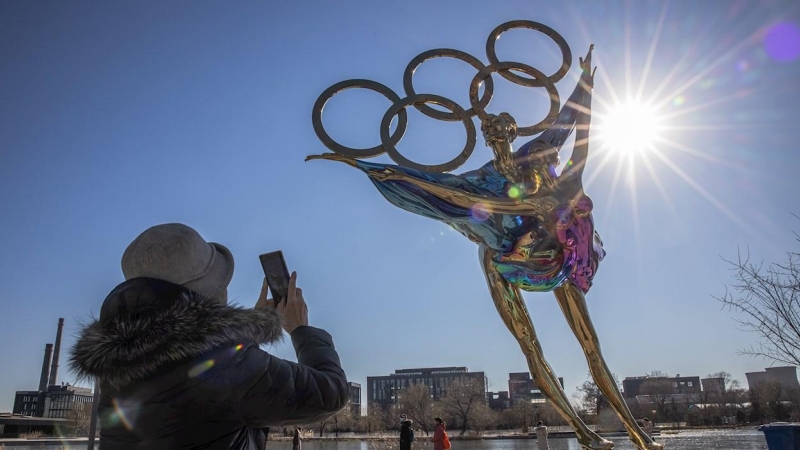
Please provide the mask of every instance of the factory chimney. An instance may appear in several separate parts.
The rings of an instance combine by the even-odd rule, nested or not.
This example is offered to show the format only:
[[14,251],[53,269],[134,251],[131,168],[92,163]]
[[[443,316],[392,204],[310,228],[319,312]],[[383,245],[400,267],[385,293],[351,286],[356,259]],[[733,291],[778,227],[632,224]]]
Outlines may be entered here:
[[53,349],[53,344],[46,344],[45,353],[40,379],[39,388],[39,392],[47,391],[50,365]]
[[49,385],[52,386],[57,384],[59,361],[60,350],[62,333],[63,328],[64,320],[63,318],[59,318],[58,327],[52,359],[50,374]]

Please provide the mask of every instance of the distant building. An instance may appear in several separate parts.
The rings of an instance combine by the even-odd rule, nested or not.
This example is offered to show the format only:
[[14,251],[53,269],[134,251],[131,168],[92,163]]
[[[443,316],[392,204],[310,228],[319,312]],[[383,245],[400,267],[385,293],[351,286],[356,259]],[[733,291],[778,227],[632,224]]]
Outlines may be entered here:
[[352,415],[357,418],[361,416],[361,383],[349,382],[348,383],[350,398],[350,406]]
[[50,386],[45,397],[44,408],[44,417],[49,418],[69,418],[73,408],[92,403],[93,399],[92,389],[73,386],[66,384],[59,386]]
[[91,389],[73,386],[66,384],[57,385],[58,379],[59,359],[64,319],[59,318],[55,344],[46,344],[44,358],[41,371],[38,390],[16,391],[12,414],[27,417],[52,418],[66,418],[69,412],[74,406],[93,402],[93,395]]
[[649,376],[633,377],[628,377],[623,380],[623,390],[625,398],[634,398],[643,395],[648,395],[648,385],[652,387],[650,389],[658,389],[660,394],[683,395],[689,396],[701,393],[701,384],[699,376],[682,377],[678,375],[675,377],[653,377]]
[[[543,403],[547,401],[544,396],[535,384],[529,372],[522,372],[520,373],[509,373],[509,395],[512,406],[520,402],[529,403]],[[563,377],[558,378],[562,389],[564,385]]]
[[75,425],[75,417],[71,412],[77,408],[90,408],[93,401],[93,394],[91,389],[63,384],[58,384],[59,359],[64,319],[60,318],[58,324],[55,345],[46,343],[44,358],[41,371],[38,390],[19,391],[15,393],[14,405],[12,414],[0,414],[0,436],[16,437],[23,433],[41,432],[47,435],[55,434],[58,430]]
[[488,382],[484,372],[469,372],[466,367],[441,367],[437,368],[402,369],[395,371],[392,375],[367,377],[367,408],[377,407],[383,409],[399,406],[402,390],[415,385],[423,385],[428,387],[434,400],[438,400],[447,395],[448,389],[453,382],[460,380],[475,380],[480,383],[484,393],[488,385]]
[[[64,419],[46,418],[26,416],[4,413],[0,413],[0,437],[17,438],[23,434],[40,433],[46,436],[57,435],[68,429],[76,425],[76,421],[72,419]],[[0,444],[1,449],[3,444]]]
[[713,377],[715,378],[705,378],[701,379],[702,388],[703,392],[710,394],[722,394],[725,390],[725,378]]
[[674,377],[654,377],[650,376],[628,377],[623,380],[623,392],[624,398],[645,405],[652,404],[658,401],[667,401],[681,404],[696,403],[701,399],[702,386],[699,376],[682,377],[678,375]]
[[44,400],[46,392],[34,391],[17,391],[15,397],[12,413],[23,416],[34,417],[44,417]]
[[759,384],[766,382],[772,382],[780,384],[784,389],[791,390],[795,390],[800,389],[800,385],[798,382],[796,366],[783,366],[779,367],[774,367],[766,368],[765,371],[746,373],[749,389],[752,390]]
[[69,418],[69,412],[76,406],[87,403],[91,404],[93,400],[93,394],[91,389],[64,384],[59,386],[49,386],[47,392],[31,391],[17,391],[12,414],[17,414],[22,416],[50,418]]
[[511,401],[508,391],[502,391],[498,392],[489,392],[487,395],[488,400],[490,409],[497,411],[502,411],[511,408]]

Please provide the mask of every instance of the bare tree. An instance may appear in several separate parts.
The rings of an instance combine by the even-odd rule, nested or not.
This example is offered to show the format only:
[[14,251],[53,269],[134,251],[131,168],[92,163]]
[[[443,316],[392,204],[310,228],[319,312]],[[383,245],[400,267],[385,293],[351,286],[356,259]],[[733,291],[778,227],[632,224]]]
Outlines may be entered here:
[[474,419],[474,414],[479,405],[485,405],[487,400],[484,384],[481,380],[473,379],[468,379],[464,380],[455,380],[449,387],[446,396],[440,400],[442,408],[461,424],[461,430],[460,435],[464,435],[470,425],[470,421]]
[[[716,298],[726,307],[741,314],[743,318],[735,319],[745,331],[754,332],[759,338],[758,344],[744,350],[739,350],[741,354],[762,357],[780,363],[800,365],[800,253],[793,251],[787,252],[787,260],[783,263],[772,263],[765,267],[763,262],[757,263],[750,262],[749,250],[743,255],[740,250],[737,261],[726,260],[732,267],[734,282],[726,287],[725,295]],[[800,243],[800,237],[795,232],[796,240]]]
[[655,378],[670,378],[670,376],[668,373],[658,370],[654,370],[647,374],[648,377]]
[[672,381],[664,377],[654,377],[643,382],[640,388],[640,393],[643,394],[648,395],[655,407],[659,418],[663,420],[668,417],[667,410],[667,401],[672,397],[673,391]]
[[333,427],[335,435],[338,439],[339,435],[339,431],[344,430],[349,430],[353,427],[355,423],[355,419],[353,415],[351,405],[349,401],[346,406],[335,413],[330,419],[333,423]]
[[583,412],[587,415],[596,415],[600,407],[602,394],[599,388],[591,377],[578,386],[575,396],[577,409]]
[[528,433],[528,427],[535,425],[534,419],[536,413],[534,405],[527,401],[521,400],[513,403],[512,407],[504,412],[504,415],[510,426],[521,428],[523,433]]
[[402,411],[421,428],[427,435],[433,426],[434,419],[435,415],[434,410],[434,404],[430,390],[427,385],[418,384],[405,389],[400,404]]
[[742,392],[740,382],[732,377],[730,373],[723,371],[707,375],[707,378],[714,378],[723,380],[721,385],[715,388],[709,389],[704,388],[702,397],[704,403],[709,403],[713,402],[722,404],[726,415],[730,415],[735,414],[736,405],[742,401]]
[[722,379],[722,383],[721,387],[723,392],[729,391],[740,388],[740,382],[732,377],[731,373],[724,371],[708,374],[706,378],[713,378]]
[[[587,423],[594,423],[604,430],[616,430],[622,427],[622,423],[614,411],[610,409],[608,402],[606,398],[596,384],[590,372],[587,378],[581,385],[577,386],[577,390],[573,396],[573,405],[581,418]],[[615,382],[619,387],[620,383],[616,375],[613,376]],[[553,416],[550,423],[559,423],[551,421],[555,419]]]
[[378,431],[384,431],[386,428],[386,413],[378,406],[373,404],[368,407],[367,415],[362,417],[359,422],[360,427],[360,431],[370,433]]
[[769,421],[784,421],[788,419],[790,411],[788,406],[786,389],[780,382],[772,381],[763,381],[758,383],[750,389],[751,403],[751,407],[757,410],[756,414],[760,415],[762,419]]
[[323,420],[319,422],[317,427],[319,431],[319,437],[324,437],[324,434],[326,426],[331,422],[332,422],[331,417],[328,417]]
[[537,415],[534,419],[543,421],[547,426],[564,426],[569,425],[553,406],[550,402],[547,402],[538,404],[535,410]]
[[337,438],[340,427],[346,423],[347,423],[347,417],[352,416],[350,404],[349,400],[344,407],[331,416],[326,417],[325,419],[318,423],[319,437],[324,437],[326,426],[330,425],[333,429]]
[[472,415],[470,422],[473,428],[477,433],[479,435],[485,430],[495,427],[499,421],[500,414],[490,409],[485,402],[476,404],[473,408]]
[[[602,410],[610,405],[594,381],[590,372],[587,378],[578,388],[574,396],[575,401],[574,405],[578,411],[588,417],[599,415]],[[613,378],[618,387],[621,387],[617,376],[614,373]]]
[[82,403],[74,402],[67,414],[67,418],[74,422],[74,426],[72,434],[76,436],[88,436],[89,432],[89,427],[91,419],[92,406],[92,402]]

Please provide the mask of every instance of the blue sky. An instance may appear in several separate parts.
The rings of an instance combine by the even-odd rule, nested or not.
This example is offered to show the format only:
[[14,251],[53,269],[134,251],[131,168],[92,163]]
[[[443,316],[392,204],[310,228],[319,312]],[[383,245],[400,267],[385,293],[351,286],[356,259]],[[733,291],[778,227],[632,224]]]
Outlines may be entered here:
[[[142,230],[157,223],[182,222],[230,248],[237,261],[229,296],[242,305],[254,304],[261,282],[260,253],[282,248],[306,295],[312,323],[333,334],[350,380],[358,382],[402,368],[457,365],[488,373],[492,390],[507,390],[507,373],[526,370],[524,358],[494,309],[479,266],[476,247],[445,225],[406,213],[388,204],[361,173],[338,163],[303,161],[305,156],[326,151],[311,129],[311,108],[318,95],[332,83],[351,78],[373,79],[402,94],[402,71],[414,55],[436,47],[457,48],[487,61],[483,49],[490,30],[507,20],[539,20],[564,35],[575,57],[569,76],[557,84],[563,100],[570,94],[577,76],[577,57],[595,43],[595,123],[629,95],[659,102],[663,129],[655,150],[628,156],[603,149],[594,129],[586,175],[597,227],[608,250],[587,300],[610,368],[621,378],[657,371],[700,376],[725,369],[738,378],[769,363],[735,353],[755,342],[711,296],[722,294],[731,274],[724,260],[749,247],[755,260],[782,260],[796,245],[800,156],[798,143],[799,8],[791,1],[652,2],[436,1],[374,2],[342,2],[42,2],[8,1],[0,3],[0,284],[0,412],[12,409],[14,391],[36,388],[45,343],[53,342],[58,317],[66,318],[64,348],[71,347],[80,322],[97,313],[104,297],[122,278],[119,262],[125,246]],[[548,359],[570,391],[588,377],[585,360],[550,293],[524,294]],[[335,97],[325,110],[324,123],[333,137],[350,146],[376,146],[380,121],[389,103],[374,93],[352,90]],[[408,131],[399,148],[412,159],[432,163],[451,159],[464,144],[460,124],[435,121],[411,110]],[[418,92],[441,94],[467,106],[467,87],[475,69],[445,59],[427,62],[414,77]],[[550,74],[559,66],[557,46],[533,31],[515,30],[498,41],[499,58],[522,61]],[[509,111],[522,123],[538,121],[544,108],[541,89],[523,89],[496,78],[497,96],[489,112]],[[492,154],[480,144],[464,170],[483,164]],[[284,342],[269,351],[292,359],[291,345]],[[73,375],[62,369],[60,381],[73,381]]]

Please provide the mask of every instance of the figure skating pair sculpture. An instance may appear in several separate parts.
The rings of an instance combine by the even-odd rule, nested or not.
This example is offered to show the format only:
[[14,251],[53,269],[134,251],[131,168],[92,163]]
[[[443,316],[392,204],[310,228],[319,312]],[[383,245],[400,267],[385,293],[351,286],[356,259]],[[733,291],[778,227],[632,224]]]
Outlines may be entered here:
[[[592,220],[593,203],[583,190],[582,177],[588,155],[592,91],[594,80],[590,49],[585,58],[580,59],[581,74],[577,85],[566,103],[554,119],[552,111],[545,120],[523,131],[528,135],[543,132],[514,151],[511,145],[520,130],[512,117],[505,113],[494,115],[485,113],[486,99],[478,99],[478,86],[494,71],[505,77],[513,76],[507,68],[521,70],[534,78],[525,79],[529,86],[544,86],[559,105],[552,79],[523,64],[496,62],[480,69],[469,91],[473,109],[466,111],[436,96],[411,94],[405,101],[387,94],[398,105],[386,114],[393,116],[409,105],[418,106],[430,101],[453,109],[451,120],[462,120],[470,114],[479,115],[484,139],[494,152],[494,159],[478,169],[457,175],[424,169],[436,166],[378,164],[359,160],[357,151],[330,153],[306,158],[340,161],[363,171],[386,199],[402,209],[446,223],[478,245],[480,261],[497,311],[521,347],[533,379],[545,397],[574,430],[581,447],[588,449],[611,449],[614,445],[588,428],[576,413],[544,355],[520,291],[553,291],[566,319],[584,351],[592,376],[613,410],[617,413],[636,447],[641,450],[657,450],[663,447],[642,431],[631,414],[601,353],[598,338],[590,318],[585,298],[605,252]],[[487,51],[492,61],[494,40],[506,29],[519,27],[532,28],[549,34],[564,49],[563,38],[549,28],[535,22],[515,21],[499,26],[490,36]],[[574,130],[575,137],[574,149],[564,169],[558,174],[559,150]],[[314,113],[315,127],[323,142],[330,138],[321,130],[320,118],[324,101],[336,92],[328,92],[319,98]],[[384,117],[383,147],[392,151],[400,138],[389,135],[388,122]],[[416,65],[428,57],[454,55],[453,50],[441,49],[417,58]],[[564,60],[568,69],[571,56],[567,47]]]

